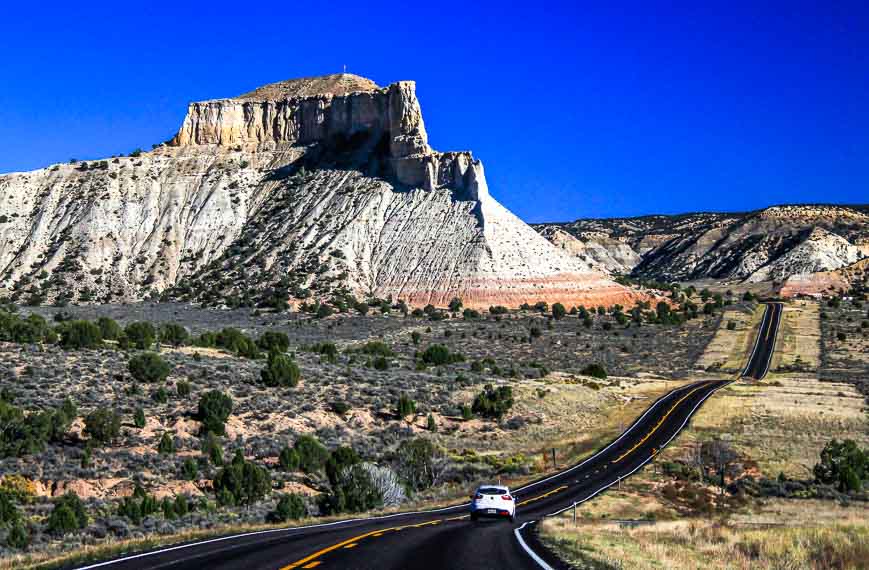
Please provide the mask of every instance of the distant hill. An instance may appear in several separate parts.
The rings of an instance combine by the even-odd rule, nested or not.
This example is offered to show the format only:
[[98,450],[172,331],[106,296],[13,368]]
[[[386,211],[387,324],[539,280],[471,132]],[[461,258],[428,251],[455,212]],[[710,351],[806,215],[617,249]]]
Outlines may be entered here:
[[632,218],[582,219],[567,223],[536,225],[536,229],[553,243],[601,271],[641,278],[665,281],[711,279],[736,282],[773,282],[788,292],[820,292],[831,286],[842,287],[854,282],[866,282],[860,261],[869,257],[869,206],[807,205],[784,205],[747,213],[699,213],[668,216],[658,215]]

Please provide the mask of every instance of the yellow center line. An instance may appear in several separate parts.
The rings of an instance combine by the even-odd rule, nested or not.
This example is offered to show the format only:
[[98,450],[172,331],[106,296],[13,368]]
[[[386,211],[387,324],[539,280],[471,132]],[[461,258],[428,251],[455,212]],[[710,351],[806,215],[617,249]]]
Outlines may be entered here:
[[317,566],[321,564],[321,562],[319,561],[314,561],[302,567],[302,568],[307,569],[315,568]]
[[553,494],[564,490],[568,488],[567,484],[557,488],[544,494],[538,496],[524,501],[517,504],[520,506],[545,498]]
[[709,382],[704,382],[700,385],[699,385],[690,391],[673,405],[652,429],[638,442],[631,448],[619,457],[611,462],[613,463],[617,463],[629,455],[649,439],[666,420],[669,416],[680,404],[694,393],[707,385]]
[[353,548],[357,546],[357,543],[352,543],[345,546],[344,545],[344,549],[349,549]]
[[[325,554],[344,547],[348,545],[359,541],[370,536],[379,536],[388,531],[395,530],[396,526],[385,529],[380,529],[356,536],[318,551],[306,557],[281,568],[280,570],[290,570],[301,567],[307,568],[310,566],[302,566],[311,562]],[[319,565],[318,561],[314,566]]]

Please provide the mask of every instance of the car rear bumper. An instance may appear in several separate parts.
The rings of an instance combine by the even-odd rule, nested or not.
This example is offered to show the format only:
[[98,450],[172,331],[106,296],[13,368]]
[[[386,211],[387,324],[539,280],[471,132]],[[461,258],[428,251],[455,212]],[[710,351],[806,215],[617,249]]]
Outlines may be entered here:
[[483,507],[471,510],[471,514],[478,517],[504,518],[513,516],[513,513],[509,510],[497,508],[488,508]]

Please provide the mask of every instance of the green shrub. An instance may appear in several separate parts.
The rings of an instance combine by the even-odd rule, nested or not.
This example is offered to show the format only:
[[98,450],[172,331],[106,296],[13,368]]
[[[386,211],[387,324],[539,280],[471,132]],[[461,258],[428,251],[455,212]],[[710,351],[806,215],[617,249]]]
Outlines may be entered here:
[[855,441],[850,439],[841,441],[834,439],[827,443],[821,452],[819,463],[815,465],[813,470],[815,478],[818,482],[826,484],[836,484],[841,492],[861,490],[863,481],[869,479],[869,450],[861,449]]
[[421,335],[418,331],[413,331],[411,334],[411,338],[414,345],[418,345],[421,339]]
[[156,338],[156,332],[152,324],[147,322],[135,322],[126,326],[124,330],[124,336],[129,343],[134,347],[143,350],[149,350],[153,345]]
[[369,341],[361,347],[357,349],[348,352],[356,352],[368,355],[374,356],[393,357],[395,354],[391,348],[385,343],[381,341]]
[[299,467],[300,462],[298,453],[294,448],[284,447],[279,454],[279,464],[282,470],[288,472],[296,471]]
[[105,317],[100,317],[97,321],[97,325],[100,329],[103,340],[107,340],[116,341],[122,335],[122,330],[119,324],[111,318]]
[[108,444],[115,440],[120,434],[120,428],[121,424],[120,417],[114,410],[103,408],[99,408],[86,416],[84,421],[85,425],[84,432],[87,435],[94,441],[103,444]]
[[203,439],[201,445],[201,450],[203,454],[207,456],[212,464],[216,466],[221,466],[223,463],[223,449],[219,439],[214,433],[208,431]]
[[133,356],[128,363],[128,368],[133,378],[140,382],[152,383],[162,381],[166,379],[171,371],[170,365],[158,354],[151,352],[144,352]]
[[182,474],[184,479],[191,481],[196,479],[198,472],[198,463],[191,458],[187,458],[183,464],[182,469]]
[[54,500],[54,507],[48,519],[48,529],[49,533],[57,535],[62,535],[76,530],[85,528],[88,520],[87,514],[83,504],[79,497],[75,493],[69,492]]
[[463,318],[466,320],[475,320],[481,318],[481,314],[477,311],[473,309],[467,308],[463,311]]
[[0,525],[5,526],[11,524],[20,520],[21,516],[19,511],[14,501],[11,493],[4,491],[0,491]]
[[581,374],[601,379],[607,379],[607,373],[605,369],[601,364],[593,363],[586,366],[581,370]]
[[396,404],[396,412],[402,420],[408,416],[416,413],[416,402],[403,393],[399,398]]
[[345,446],[340,446],[331,453],[325,464],[325,471],[328,478],[333,487],[337,484],[341,473],[348,467],[361,462],[361,460],[357,453],[352,448]]
[[99,326],[89,321],[83,320],[76,320],[64,323],[58,328],[61,346],[70,349],[93,348],[100,346],[102,342],[102,333]]
[[566,314],[566,310],[563,304],[559,303],[552,304],[551,310],[553,318],[558,319],[563,318]]
[[174,323],[166,323],[160,326],[159,334],[160,342],[177,347],[187,344],[190,336],[186,328],[181,325]]
[[217,435],[224,435],[225,431],[225,423],[232,411],[233,407],[232,400],[230,396],[217,390],[204,393],[200,399],[198,406],[198,418],[202,425],[202,429],[204,433],[213,433]]
[[9,548],[16,549],[23,549],[30,543],[30,537],[27,530],[21,521],[17,521],[12,524],[6,538],[6,543]]
[[242,357],[253,359],[259,358],[259,350],[255,342],[235,328],[228,327],[221,330],[214,338],[214,344],[218,347]]
[[341,473],[339,478],[329,494],[323,496],[320,501],[321,511],[326,514],[330,514],[362,512],[382,506],[383,502],[382,496],[364,466],[358,464],[349,467]]
[[140,429],[145,427],[146,423],[146,419],[145,414],[143,408],[140,407],[135,410],[133,419],[135,427]]
[[459,362],[463,362],[465,358],[461,355],[456,353],[450,353],[449,349],[442,345],[437,344],[433,345],[430,345],[423,353],[421,357],[425,364],[437,366]]
[[274,510],[269,512],[266,517],[267,522],[274,523],[283,523],[292,520],[296,520],[306,517],[307,511],[303,499],[299,496],[295,494],[286,494],[281,496]]
[[214,488],[218,495],[219,501],[224,504],[243,505],[250,505],[264,498],[271,489],[271,478],[267,470],[237,456],[231,463],[219,471],[215,477],[213,483]]
[[191,394],[191,384],[186,381],[178,381],[176,384],[176,392],[179,397],[185,398]]
[[513,399],[512,388],[508,386],[501,386],[496,389],[491,385],[486,385],[483,391],[475,397],[471,408],[474,413],[483,417],[499,419],[513,406]]
[[175,452],[174,438],[167,432],[164,432],[158,444],[157,449],[158,453],[163,454],[174,454]]
[[257,340],[257,344],[260,349],[267,352],[272,352],[274,351],[282,353],[286,352],[289,348],[289,337],[284,333],[276,331],[265,331]]
[[299,458],[299,468],[306,473],[315,473],[322,469],[329,457],[329,452],[319,441],[312,436],[308,435],[302,435],[295,441],[294,448]]
[[348,403],[339,401],[335,401],[330,404],[330,409],[338,415],[342,416],[347,413],[350,409],[350,405]]
[[332,361],[337,357],[338,353],[337,347],[334,343],[328,342],[323,342],[312,345],[309,349],[311,352],[322,355],[326,357],[331,361]]
[[736,323],[733,321],[728,321],[726,328],[731,331],[736,329]]
[[270,352],[267,365],[261,372],[261,378],[263,383],[267,386],[273,386],[293,387],[298,384],[300,377],[300,370],[296,363],[287,355],[276,352]]

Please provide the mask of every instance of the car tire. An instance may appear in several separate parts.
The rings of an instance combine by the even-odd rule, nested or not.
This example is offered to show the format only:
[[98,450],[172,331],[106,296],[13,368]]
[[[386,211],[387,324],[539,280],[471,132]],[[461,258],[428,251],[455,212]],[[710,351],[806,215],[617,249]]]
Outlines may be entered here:
[[512,523],[510,524],[515,523],[515,514],[509,517],[509,522]]

